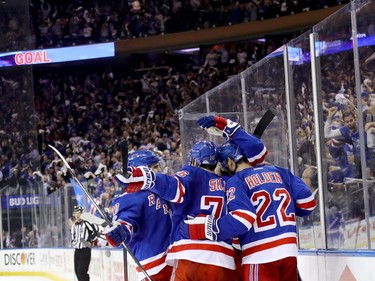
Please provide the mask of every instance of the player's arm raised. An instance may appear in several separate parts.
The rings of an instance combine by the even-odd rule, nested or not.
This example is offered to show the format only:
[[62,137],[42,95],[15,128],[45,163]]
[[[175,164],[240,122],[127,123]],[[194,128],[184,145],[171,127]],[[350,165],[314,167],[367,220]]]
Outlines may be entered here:
[[211,115],[210,116],[206,116],[201,118],[197,120],[197,124],[204,129],[211,133],[210,128],[215,128],[227,139],[231,138],[234,133],[240,128],[240,126],[237,122],[231,121],[233,120],[223,118],[219,116],[215,116]]
[[137,192],[141,190],[148,190],[158,195],[162,198],[170,202],[175,203],[181,203],[185,201],[186,190],[182,179],[185,175],[189,175],[187,171],[180,170],[180,171],[176,173],[176,176],[171,176],[159,173],[154,173],[150,168],[143,166],[138,167],[132,167],[128,169],[129,177],[125,177],[119,174],[115,176],[115,180],[120,184],[126,188],[126,192],[131,193]]

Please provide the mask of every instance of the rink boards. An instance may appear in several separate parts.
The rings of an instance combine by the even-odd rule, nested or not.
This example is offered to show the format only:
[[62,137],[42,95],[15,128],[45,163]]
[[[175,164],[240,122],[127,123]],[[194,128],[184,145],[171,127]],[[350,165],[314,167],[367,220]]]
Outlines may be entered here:
[[[301,251],[298,260],[299,268],[303,281],[365,281],[375,280],[375,272],[372,267],[375,263],[375,253],[371,251],[339,251],[317,250],[315,251]],[[73,264],[74,249],[16,249],[12,250],[0,250],[0,278],[5,277],[18,276],[17,280],[29,280],[28,277],[39,277],[38,280],[69,281],[75,280]],[[124,281],[123,254],[121,250],[93,249],[92,254],[92,258],[89,271],[91,281]],[[128,255],[128,281],[136,281],[134,264]]]
[[[35,276],[44,277],[56,281],[70,281],[75,280],[74,267],[74,249],[66,249],[61,248],[57,249],[22,249],[0,250],[0,276],[20,276],[20,280],[22,280],[21,276]],[[92,255],[89,272],[91,281],[109,280],[120,281],[124,281],[123,250],[96,248],[92,250]],[[128,271],[129,281],[136,281],[135,267],[134,262],[130,261],[132,257],[128,256]]]

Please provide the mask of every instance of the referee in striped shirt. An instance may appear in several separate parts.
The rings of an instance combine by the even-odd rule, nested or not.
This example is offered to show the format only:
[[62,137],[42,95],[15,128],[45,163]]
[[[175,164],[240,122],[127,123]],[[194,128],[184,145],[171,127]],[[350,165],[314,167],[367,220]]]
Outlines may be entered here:
[[71,229],[72,243],[72,247],[75,248],[74,257],[74,268],[78,281],[89,281],[90,279],[88,272],[89,266],[91,259],[91,242],[97,239],[98,227],[86,221],[81,219],[81,215],[83,211],[82,207],[78,206],[74,206],[73,211],[73,215],[75,219],[74,223]]

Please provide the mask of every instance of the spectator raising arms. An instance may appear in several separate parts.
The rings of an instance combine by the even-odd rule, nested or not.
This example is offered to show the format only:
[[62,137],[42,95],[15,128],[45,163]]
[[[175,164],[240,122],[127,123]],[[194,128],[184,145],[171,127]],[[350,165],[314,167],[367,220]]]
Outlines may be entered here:
[[[332,128],[332,121],[333,117],[339,109],[335,106],[328,108],[328,114],[326,122],[324,128],[324,132],[325,138],[329,139],[336,138],[340,138],[346,143],[348,143],[353,146],[353,150],[355,165],[354,177],[359,178],[361,177],[360,150],[359,133],[359,129],[357,117],[354,111],[344,111],[342,115],[344,125],[339,128]],[[365,138],[366,160],[368,164],[371,159],[370,151],[367,144],[367,135],[365,132]]]

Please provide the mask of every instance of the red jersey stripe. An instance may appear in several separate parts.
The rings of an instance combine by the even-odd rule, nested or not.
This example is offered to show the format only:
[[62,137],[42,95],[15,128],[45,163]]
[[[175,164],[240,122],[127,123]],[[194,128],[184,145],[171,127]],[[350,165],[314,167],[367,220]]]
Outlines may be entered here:
[[192,250],[207,251],[223,253],[223,254],[234,257],[234,253],[233,249],[223,247],[219,245],[198,244],[193,243],[189,244],[172,246],[168,251],[168,253],[172,253],[184,251],[188,250]]
[[[152,268],[156,267],[164,263],[165,263],[166,255],[164,255],[158,259],[155,260],[146,264],[142,264],[143,267],[146,271],[151,269]],[[140,268],[137,265],[136,270],[139,272],[141,272]]]
[[170,202],[178,203],[182,203],[184,198],[183,198],[185,194],[185,189],[181,182],[178,178],[176,178],[177,182],[177,192],[175,198]]
[[297,204],[297,207],[301,209],[305,209],[308,210],[314,208],[316,206],[316,202],[317,201],[313,200],[308,202]]
[[242,218],[249,222],[251,225],[255,222],[255,218],[252,216],[246,213],[239,211],[232,211],[234,212],[230,212],[233,216],[237,216]]
[[265,250],[273,248],[286,244],[297,244],[297,238],[295,237],[287,237],[285,238],[279,239],[275,241],[263,243],[261,245],[257,245],[244,250],[243,251],[243,256],[251,255],[251,254]]

